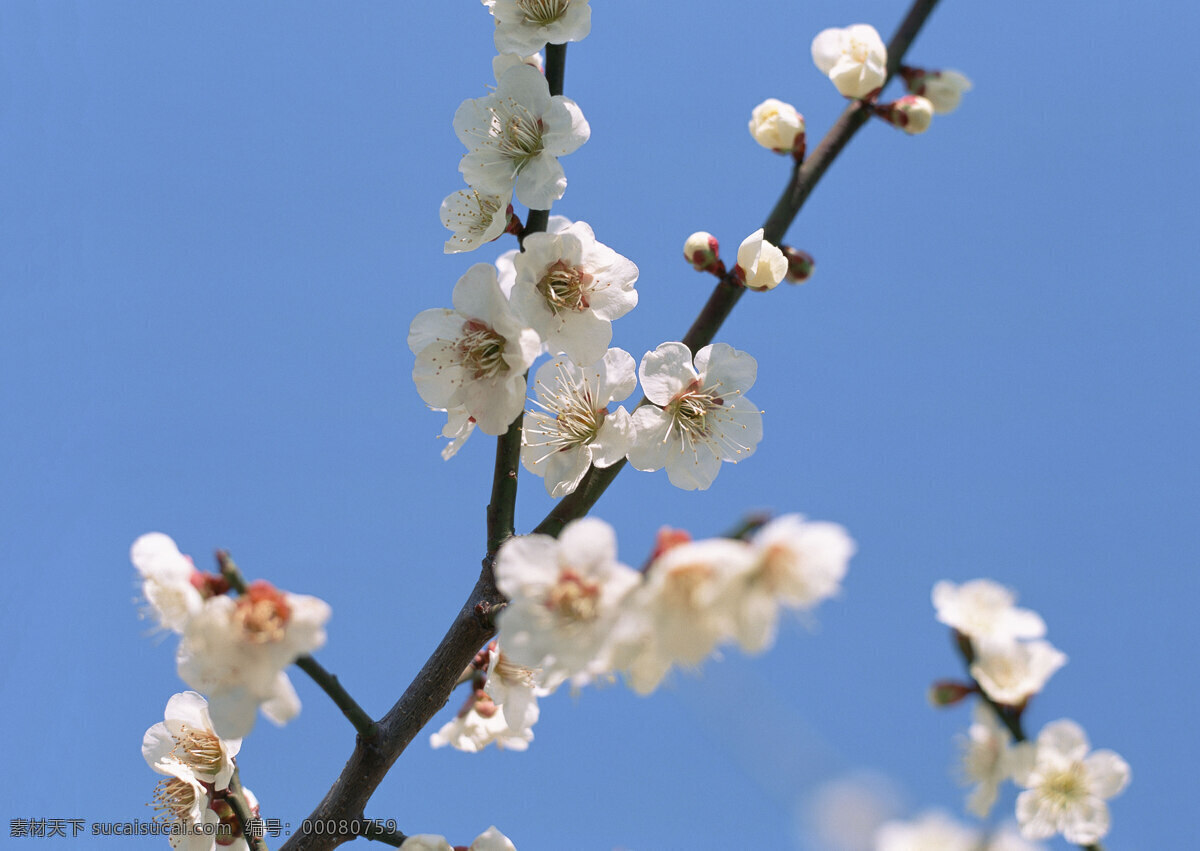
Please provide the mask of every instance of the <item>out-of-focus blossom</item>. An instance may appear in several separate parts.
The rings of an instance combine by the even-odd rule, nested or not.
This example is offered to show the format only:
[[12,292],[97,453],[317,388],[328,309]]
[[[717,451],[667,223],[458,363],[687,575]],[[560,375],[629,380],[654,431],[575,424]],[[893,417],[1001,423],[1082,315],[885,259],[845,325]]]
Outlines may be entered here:
[[970,665],[970,672],[984,692],[995,702],[1016,707],[1042,689],[1050,677],[1067,662],[1067,657],[1045,640],[1038,640],[1011,644],[983,644],[978,650],[975,661]]
[[872,26],[865,24],[856,24],[846,28],[832,28],[824,30],[817,35],[812,44],[812,57],[819,70],[827,75],[841,94],[849,98],[864,98],[882,87],[886,80],[887,50],[878,33]]

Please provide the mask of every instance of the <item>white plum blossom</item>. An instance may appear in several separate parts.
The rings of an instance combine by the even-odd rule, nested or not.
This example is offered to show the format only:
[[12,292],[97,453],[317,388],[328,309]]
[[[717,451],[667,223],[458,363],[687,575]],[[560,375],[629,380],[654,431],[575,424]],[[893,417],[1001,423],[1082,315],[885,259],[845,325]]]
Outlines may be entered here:
[[587,0],[483,0],[483,4],[489,8],[496,21],[495,47],[501,54],[527,54],[536,52],[546,45],[580,41],[590,33],[591,10]]
[[930,101],[936,114],[947,114],[956,110],[961,103],[962,95],[973,88],[971,81],[963,74],[955,70],[938,70],[908,69],[904,74],[906,85],[911,94],[923,96]]
[[436,409],[447,414],[447,421],[441,432],[441,436],[451,441],[441,450],[441,456],[445,461],[455,456],[473,432],[475,427],[475,421],[464,407],[458,407],[450,410]]
[[500,548],[495,565],[496,584],[510,602],[499,615],[499,643],[517,664],[541,670],[541,683],[550,690],[567,681],[578,687],[611,670],[610,633],[623,599],[640,581],[640,574],[616,560],[616,536],[611,526],[596,518],[582,518],[566,525],[558,539],[539,534],[511,538]]
[[993,710],[981,701],[975,704],[972,723],[962,741],[962,776],[965,783],[975,785],[967,801],[967,809],[976,816],[986,819],[997,798],[999,785],[1011,776],[1012,762],[1010,748],[1012,737],[1010,731],[999,722]]
[[707,489],[717,475],[722,461],[737,462],[751,456],[762,436],[761,412],[742,394],[754,384],[758,364],[752,356],[722,343],[705,346],[693,357],[685,344],[667,341],[643,357],[638,371],[644,393],[653,405],[643,405],[632,414],[636,437],[627,459],[637,470],[652,471],[666,467],[671,484],[686,490]]
[[[516,281],[516,272],[515,259],[520,252],[518,249],[512,249],[501,254],[495,262],[499,284],[506,298],[511,298],[511,294]],[[566,217],[558,215],[550,215],[545,233],[553,234],[560,233],[574,223]]]
[[456,111],[453,124],[457,136],[468,149],[458,168],[471,187],[482,194],[504,197],[514,193],[520,202],[532,209],[549,209],[552,203],[563,196],[567,181],[558,157],[571,153],[587,140],[591,130],[577,105],[563,96],[551,96],[545,78],[534,68],[519,63],[505,71],[495,91],[485,97],[465,100]]
[[503,709],[510,731],[520,733],[532,727],[540,716],[537,698],[549,693],[536,682],[539,671],[515,663],[500,650],[497,642],[492,642],[488,649],[488,666],[484,691],[495,705]]
[[556,233],[532,233],[525,238],[522,252],[514,256],[516,279],[511,298],[516,311],[540,336],[551,352],[564,352],[579,365],[588,365],[602,359],[612,337],[612,321],[623,316],[636,306],[639,296],[634,288],[639,270],[632,262],[596,240],[590,227],[584,222],[576,222]]
[[538,718],[538,707],[533,704],[532,721],[525,715],[526,726],[511,723],[506,717],[503,707],[494,703],[484,690],[478,689],[458,715],[430,737],[430,745],[436,749],[448,745],[459,751],[475,753],[494,743],[501,750],[525,751],[533,738],[532,725]]
[[165,720],[148,729],[143,738],[142,753],[150,767],[162,774],[175,775],[173,771],[164,770],[164,766],[181,762],[189,768],[197,779],[219,791],[226,789],[235,769],[234,759],[240,750],[241,738],[222,739],[215,731],[209,715],[207,702],[199,693],[188,691],[173,695],[166,704]]
[[636,590],[626,605],[615,634],[617,667],[624,672],[631,687],[640,694],[648,694],[656,689],[673,665],[697,666],[712,652],[717,643],[735,635],[737,619],[735,590],[755,567],[756,555],[750,545],[738,540],[721,538],[679,544],[670,548],[649,566],[644,584]]
[[473,189],[455,191],[443,200],[440,210],[440,217],[443,225],[454,233],[445,243],[444,253],[459,253],[470,251],[496,239],[504,233],[508,225],[511,194],[507,196],[485,194]]
[[497,83],[509,68],[523,64],[534,68],[544,74],[543,58],[539,52],[533,52],[527,55],[521,55],[509,53],[500,53],[492,59],[493,72]]
[[263,581],[254,582],[236,600],[223,594],[207,599],[203,609],[190,619],[177,652],[178,675],[189,685],[208,696],[213,728],[222,738],[244,737],[253,727],[256,708],[278,725],[285,723],[299,712],[300,702],[284,669],[299,657],[320,648],[325,642],[324,625],[330,615],[330,607],[319,598],[282,592]]
[[161,627],[181,634],[188,620],[203,607],[204,598],[193,580],[198,574],[191,559],[181,553],[173,540],[163,533],[153,532],[140,536],[131,547],[131,561],[143,579],[142,591],[152,613]]
[[779,607],[807,609],[836,594],[856,547],[843,527],[835,523],[808,521],[801,515],[791,514],[776,518],[757,531],[750,541],[756,560],[753,568],[744,575],[742,587],[737,592],[737,617],[736,638],[746,652],[758,652],[770,645],[774,638]]
[[411,324],[407,345],[417,355],[412,377],[423,400],[432,407],[450,410],[463,408],[483,432],[493,435],[502,434],[522,410],[525,394],[525,372],[540,352],[540,342],[535,332],[525,327],[513,313],[499,285],[495,267],[489,264],[475,264],[456,284],[452,297],[454,309],[437,309],[422,311]]
[[937,612],[937,619],[978,643],[991,643],[1008,644],[1019,639],[1041,638],[1046,632],[1045,623],[1036,612],[1015,607],[1016,596],[1012,591],[988,579],[977,579],[958,585],[948,581],[940,581],[933,587],[932,600]]
[[881,826],[875,836],[874,851],[978,851],[980,842],[980,832],[939,811],[931,811],[910,822],[892,821]]
[[1073,721],[1064,719],[1046,725],[1039,734],[1035,744],[1025,743],[1018,746],[1014,780],[1026,790],[1017,797],[1016,814],[1022,835],[1028,839],[1044,839],[1060,832],[1068,842],[1080,845],[1093,845],[1109,831],[1110,817],[1106,801],[1123,791],[1130,779],[1130,766],[1117,754],[1109,749],[1090,752],[1090,745],[1083,729]]
[[209,791],[197,777],[191,767],[180,761],[166,761],[151,766],[160,773],[167,775],[157,784],[153,798],[153,805],[157,813],[156,821],[171,826],[168,838],[172,848],[178,851],[212,851],[219,817],[211,807],[212,799]]
[[887,77],[887,50],[877,31],[868,24],[856,24],[846,28],[832,28],[824,30],[817,35],[812,44],[813,61],[821,72],[827,75],[841,94],[849,98],[864,98],[882,87]]
[[[474,839],[466,851],[516,851],[514,844],[494,826]],[[401,851],[454,851],[444,836],[431,834],[422,834],[407,837],[400,847]]]
[[774,98],[769,98],[754,108],[749,125],[749,132],[758,144],[777,153],[785,154],[792,152],[795,148],[797,140],[803,137],[805,132],[805,122],[803,117],[792,105]]
[[734,272],[747,288],[756,291],[766,291],[774,288],[783,280],[788,271],[788,261],[780,249],[764,239],[764,229],[760,228],[745,239],[739,247],[737,254],[737,263]]
[[583,370],[567,357],[560,356],[543,364],[535,375],[536,404],[543,410],[525,412],[521,463],[531,472],[544,478],[548,493],[556,498],[573,492],[591,466],[607,467],[624,459],[633,441],[632,418],[623,406],[611,412],[607,407],[610,402],[626,399],[637,386],[633,356],[614,347],[600,361]]
[[999,704],[1018,706],[1042,689],[1050,677],[1067,662],[1067,656],[1043,639],[1006,645],[1000,644],[984,644],[978,648],[976,657],[970,668],[970,674],[989,697]]

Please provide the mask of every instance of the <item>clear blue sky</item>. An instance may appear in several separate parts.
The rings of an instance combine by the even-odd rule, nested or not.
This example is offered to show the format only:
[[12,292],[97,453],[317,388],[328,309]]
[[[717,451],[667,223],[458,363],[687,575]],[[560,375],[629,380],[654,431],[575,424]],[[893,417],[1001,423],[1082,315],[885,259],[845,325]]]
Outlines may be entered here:
[[[643,700],[621,686],[546,700],[530,752],[466,755],[413,745],[367,811],[463,843],[495,822],[525,851],[744,847],[805,849],[793,814],[812,789],[848,770],[875,769],[899,785],[907,814],[935,805],[961,812],[962,794],[947,774],[967,710],[935,712],[924,703],[928,682],[959,670],[928,599],[934,581],[988,576],[1018,589],[1071,660],[1029,710],[1029,728],[1068,716],[1133,765],[1133,784],[1114,804],[1110,851],[1182,847],[1194,831],[1197,563],[1198,318],[1194,59],[1181,35],[1200,29],[1200,11],[1180,3],[984,4],[945,0],[909,55],[914,64],[960,68],[977,83],[960,110],[917,139],[874,125],[857,137],[793,226],[789,241],[818,258],[810,284],[744,299],[718,338],[759,358],[753,401],[767,413],[759,452],[700,494],[672,489],[664,474],[624,473],[596,510],[617,528],[623,557],[638,564],[663,523],[715,535],[751,507],[800,512],[845,524],[860,545],[841,598],[819,609],[815,630],[795,622],[767,656],[729,656]],[[457,277],[512,243],[460,257],[442,255],[438,203],[461,185],[452,113],[491,82],[491,22],[478,4],[6,0],[0,7],[0,551],[8,579],[0,615],[4,818],[147,819],[154,776],[141,761],[139,741],[176,690],[172,642],[147,639],[127,550],[141,532],[165,531],[203,566],[216,546],[230,549],[247,574],[329,600],[334,613],[322,659],[376,715],[391,704],[439,638],[477,575],[493,443],[479,434],[448,464],[438,456],[440,420],[417,397],[405,335],[417,310],[445,306]],[[710,287],[679,258],[683,239],[698,228],[715,232],[730,251],[764,219],[786,179],[786,161],[757,148],[745,130],[751,107],[770,96],[795,103],[818,138],[843,104],[809,59],[809,40],[822,28],[870,21],[887,37],[905,12],[904,0],[650,3],[596,0],[591,37],[568,50],[566,88],[591,123],[592,140],[564,162],[570,187],[555,211],[591,223],[599,239],[640,265],[640,307],[616,324],[614,344],[639,355],[683,334]],[[304,712],[282,731],[261,720],[238,759],[266,814],[298,823],[322,795],[352,749],[352,731],[323,696],[296,671]],[[551,505],[539,479],[522,479],[517,525],[528,530]]]

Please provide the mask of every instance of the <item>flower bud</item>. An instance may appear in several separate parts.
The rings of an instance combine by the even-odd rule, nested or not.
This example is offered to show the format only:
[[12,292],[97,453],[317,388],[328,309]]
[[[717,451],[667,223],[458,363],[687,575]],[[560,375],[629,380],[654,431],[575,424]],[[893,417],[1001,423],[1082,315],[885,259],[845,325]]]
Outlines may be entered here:
[[[685,240],[684,253],[685,258],[698,271],[715,271],[715,267],[719,262],[719,243],[713,235],[707,232],[695,232]],[[722,265],[721,272],[725,271]]]
[[910,94],[925,96],[933,105],[934,112],[938,114],[947,114],[954,111],[959,106],[963,93],[972,90],[972,82],[960,72],[953,70],[928,70],[906,66],[900,70]]
[[755,107],[749,125],[749,130],[755,141],[764,147],[781,154],[799,152],[801,159],[805,142],[805,124],[803,116],[791,105],[771,97]]
[[976,691],[975,687],[966,683],[955,681],[941,680],[932,684],[928,693],[929,702],[935,707],[943,707],[955,705]]
[[760,228],[744,240],[739,247],[734,275],[749,289],[757,291],[766,291],[774,288],[782,281],[787,271],[788,263],[780,249],[764,239],[764,230]]
[[791,283],[800,284],[805,283],[813,274],[815,267],[815,262],[810,253],[787,246],[783,246],[781,250],[788,263],[788,267],[785,279]]
[[923,133],[929,128],[934,112],[933,104],[927,98],[917,95],[906,95],[896,101],[876,107],[876,114],[894,126],[911,135]]

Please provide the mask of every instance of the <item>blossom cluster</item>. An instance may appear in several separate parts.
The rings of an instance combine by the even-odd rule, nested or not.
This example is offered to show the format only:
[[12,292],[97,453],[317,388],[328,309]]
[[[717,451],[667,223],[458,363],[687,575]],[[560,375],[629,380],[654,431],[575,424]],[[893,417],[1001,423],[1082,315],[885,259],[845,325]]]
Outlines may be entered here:
[[942,703],[956,702],[976,688],[990,701],[975,704],[974,720],[963,740],[962,757],[963,776],[974,787],[967,801],[968,810],[985,818],[997,799],[1000,785],[1010,779],[1025,790],[1017,797],[1016,816],[1023,838],[1042,839],[1061,833],[1070,843],[1092,845],[1108,832],[1110,819],[1106,800],[1121,792],[1130,779],[1130,767],[1114,752],[1103,750],[1092,752],[1086,734],[1076,722],[1065,719],[1046,724],[1034,742],[1022,741],[1014,744],[1013,723],[1018,725],[1028,699],[1042,690],[1051,675],[1066,662],[1066,656],[1043,639],[1047,626],[1036,612],[1016,607],[1014,593],[990,580],[980,579],[961,584],[937,582],[932,594],[938,620],[952,627],[969,665],[973,686],[954,688],[952,683],[934,687]]
[[319,598],[280,591],[266,582],[254,582],[237,598],[228,595],[229,585],[221,576],[201,573],[166,534],[149,533],[138,538],[131,548],[131,560],[141,575],[143,595],[160,626],[181,635],[176,657],[179,676],[190,686],[207,695],[214,728],[224,738],[239,739],[251,731],[258,710],[275,723],[282,725],[298,714],[301,704],[284,669],[299,657],[319,648],[325,643],[324,625],[330,615],[330,607]]
[[806,610],[837,594],[855,545],[841,526],[787,514],[762,525],[747,539],[720,538],[693,541],[686,533],[664,531],[647,566],[640,572],[618,561],[615,531],[602,520],[587,517],[568,524],[557,539],[538,534],[511,538],[499,551],[495,566],[497,585],[510,601],[500,615],[498,647],[490,650],[485,689],[477,690],[459,715],[433,737],[432,743],[473,751],[492,743],[505,748],[524,749],[533,736],[531,728],[538,717],[537,701],[566,682],[576,689],[620,674],[641,695],[654,691],[674,666],[697,667],[722,643],[735,642],[747,653],[761,652],[773,643],[781,609]]

